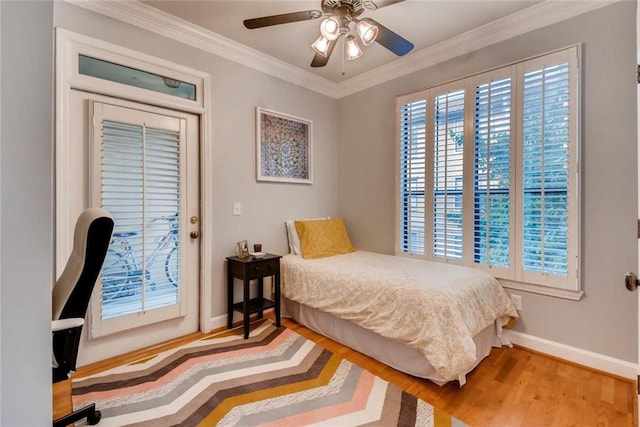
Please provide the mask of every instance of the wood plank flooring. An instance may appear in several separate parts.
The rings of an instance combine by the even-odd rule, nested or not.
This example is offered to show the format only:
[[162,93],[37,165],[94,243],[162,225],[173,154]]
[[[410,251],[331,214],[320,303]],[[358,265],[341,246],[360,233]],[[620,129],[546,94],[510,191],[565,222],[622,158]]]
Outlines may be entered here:
[[[333,352],[361,366],[384,379],[427,401],[472,426],[527,426],[637,426],[635,383],[627,379],[619,378],[517,347],[493,349],[490,355],[472,372],[467,376],[467,384],[460,389],[455,381],[441,387],[430,382],[401,373],[387,366],[301,326],[290,319],[282,319],[283,325],[316,342]],[[200,335],[195,333],[187,338],[78,369],[78,376],[88,375],[181,344]],[[54,384],[53,402],[54,417],[67,413],[71,409],[70,381]]]

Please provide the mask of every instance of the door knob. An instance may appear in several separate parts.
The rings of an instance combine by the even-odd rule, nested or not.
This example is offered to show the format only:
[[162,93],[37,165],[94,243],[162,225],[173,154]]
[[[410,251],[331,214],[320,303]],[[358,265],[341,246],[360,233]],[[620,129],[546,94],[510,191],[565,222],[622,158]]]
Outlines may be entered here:
[[197,231],[191,231],[190,233],[190,237],[193,239],[197,239],[199,237],[200,233]]
[[631,272],[627,272],[625,276],[625,284],[626,288],[630,291],[635,291],[638,287],[638,279],[635,273]]

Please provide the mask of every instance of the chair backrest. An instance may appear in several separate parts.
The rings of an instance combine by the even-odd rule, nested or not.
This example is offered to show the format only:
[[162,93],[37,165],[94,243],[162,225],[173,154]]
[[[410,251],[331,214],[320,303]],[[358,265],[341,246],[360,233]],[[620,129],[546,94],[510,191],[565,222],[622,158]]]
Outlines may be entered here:
[[111,214],[102,208],[89,208],[82,213],[78,219],[75,228],[73,249],[65,268],[55,285],[52,292],[52,298],[53,320],[69,318],[84,318],[92,292],[106,255],[114,224]]

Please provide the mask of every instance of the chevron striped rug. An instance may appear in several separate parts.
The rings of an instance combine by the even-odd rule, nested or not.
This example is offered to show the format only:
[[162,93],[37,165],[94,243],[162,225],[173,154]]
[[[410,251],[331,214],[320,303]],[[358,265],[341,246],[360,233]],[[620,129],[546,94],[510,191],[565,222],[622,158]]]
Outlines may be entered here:
[[72,391],[74,407],[95,401],[103,416],[99,426],[216,426],[298,426],[303,425],[336,426],[374,425],[387,426],[464,426],[461,422],[436,408],[286,328],[277,328],[268,319],[253,329],[248,340],[243,340],[241,328],[205,338],[157,355],[92,376],[73,380]]

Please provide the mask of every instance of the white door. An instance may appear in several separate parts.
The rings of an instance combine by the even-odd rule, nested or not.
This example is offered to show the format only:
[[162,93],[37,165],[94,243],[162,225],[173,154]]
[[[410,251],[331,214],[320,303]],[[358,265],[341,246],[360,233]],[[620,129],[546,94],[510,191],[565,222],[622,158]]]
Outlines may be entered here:
[[71,209],[79,211],[88,206],[100,206],[111,212],[115,221],[113,236],[105,261],[101,279],[96,285],[92,299],[84,338],[81,343],[80,365],[100,360],[191,333],[199,330],[199,118],[195,115],[79,91],[71,90],[71,121],[77,123],[71,131],[72,149],[68,156],[78,175],[76,196],[65,202],[71,204]]

